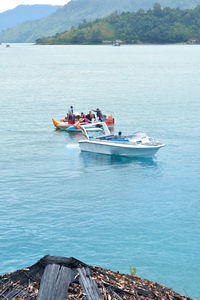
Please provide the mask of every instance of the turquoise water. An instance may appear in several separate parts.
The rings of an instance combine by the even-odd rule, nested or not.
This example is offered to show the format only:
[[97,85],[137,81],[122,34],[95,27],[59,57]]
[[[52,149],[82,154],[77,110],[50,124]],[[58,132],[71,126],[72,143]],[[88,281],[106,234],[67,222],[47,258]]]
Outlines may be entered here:
[[[200,46],[124,46],[120,47],[100,46],[38,46],[13,44],[10,49],[0,45],[0,113],[1,117],[0,136],[0,205],[0,274],[31,265],[45,254],[68,256],[73,256],[88,263],[128,273],[130,265],[137,268],[138,275],[160,283],[192,297],[200,297],[199,264],[200,243],[199,239],[200,227],[199,221],[200,217],[199,185],[200,179],[199,144],[200,140],[199,129]],[[160,150],[154,160],[120,158],[84,153],[80,153],[77,141],[79,136],[53,130],[51,118],[59,119],[64,116],[71,104],[80,112],[99,107],[107,113],[113,112],[116,120],[116,131],[121,130],[124,134],[138,130],[142,130],[166,143],[166,147]]]

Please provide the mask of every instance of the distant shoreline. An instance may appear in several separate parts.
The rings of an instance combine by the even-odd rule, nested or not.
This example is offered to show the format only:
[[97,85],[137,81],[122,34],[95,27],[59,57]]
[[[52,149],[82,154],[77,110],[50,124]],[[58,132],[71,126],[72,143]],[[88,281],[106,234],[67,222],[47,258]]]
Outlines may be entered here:
[[[164,44],[154,43],[143,43],[139,44],[125,44],[119,45],[121,46],[120,47],[127,46],[160,46],[175,45],[179,45],[196,46],[200,46],[200,44],[181,43],[168,43]],[[102,46],[119,47],[120,46],[116,46],[115,46],[111,44],[41,44],[33,43],[33,45],[38,46]],[[15,44],[14,42],[13,44]],[[23,44],[22,42],[21,44]]]
[[[14,42],[0,42],[0,47],[3,46],[5,46],[9,44],[12,45],[19,44],[24,45],[22,44],[37,46],[104,46],[117,47],[115,46],[111,44],[101,44],[103,43],[95,44],[46,44],[34,43]],[[194,46],[200,46],[200,44],[198,43],[193,43],[195,44],[189,43],[164,43],[166,44],[160,43],[139,43],[137,44],[121,44],[120,46],[161,46],[174,45],[178,46],[177,45],[183,46],[181,45]]]

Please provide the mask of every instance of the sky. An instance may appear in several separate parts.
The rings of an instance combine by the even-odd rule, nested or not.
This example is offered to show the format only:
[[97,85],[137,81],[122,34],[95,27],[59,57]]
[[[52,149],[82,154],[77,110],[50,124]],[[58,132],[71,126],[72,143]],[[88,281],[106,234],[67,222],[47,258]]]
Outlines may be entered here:
[[39,4],[43,4],[60,5],[65,5],[70,0],[0,0],[0,12],[6,11],[6,10],[15,8],[17,6],[23,4],[28,5]]

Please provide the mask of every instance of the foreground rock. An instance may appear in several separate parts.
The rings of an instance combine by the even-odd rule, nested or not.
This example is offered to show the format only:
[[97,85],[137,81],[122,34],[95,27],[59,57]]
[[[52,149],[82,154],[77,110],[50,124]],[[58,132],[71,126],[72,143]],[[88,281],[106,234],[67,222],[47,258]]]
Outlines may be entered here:
[[106,299],[110,300],[135,299],[172,299],[176,300],[181,299],[192,299],[179,294],[164,286],[159,285],[158,283],[149,281],[136,276],[126,275],[97,267],[90,266],[74,258],[68,258],[52,256],[47,255],[32,266],[12,273],[6,274],[0,277],[0,299],[13,299],[18,300],[25,299],[30,300],[34,299],[41,300],[53,300],[78,299],[95,300]]

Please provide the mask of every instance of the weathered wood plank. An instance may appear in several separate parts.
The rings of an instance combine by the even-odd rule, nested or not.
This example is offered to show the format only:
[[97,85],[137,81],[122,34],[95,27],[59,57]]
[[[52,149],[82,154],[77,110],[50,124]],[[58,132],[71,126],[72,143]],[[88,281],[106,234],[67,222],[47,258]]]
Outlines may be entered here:
[[46,267],[41,281],[39,293],[37,300],[65,300],[67,295],[67,291],[70,283],[71,283],[75,276],[76,272],[75,272],[70,269],[66,267],[54,264],[51,264]]
[[116,292],[111,289],[110,290],[115,297],[116,298],[119,300],[123,300]]
[[79,276],[79,281],[83,289],[85,294],[86,294],[86,299],[89,300],[98,300],[102,299],[102,296],[95,281],[91,278],[91,276],[89,268],[79,268],[77,269],[80,277]]
[[15,289],[10,290],[7,294],[4,294],[4,297],[7,299],[11,299],[15,297],[16,296],[21,293],[21,290],[17,289],[13,288]]
[[57,278],[56,288],[53,290],[55,291],[52,295],[51,299],[61,300],[60,296],[62,293],[65,300],[67,296],[67,292],[70,284],[73,280],[77,272],[74,271],[68,268],[62,266],[60,269],[59,276],[58,280]]
[[17,296],[18,296],[23,293],[23,290],[19,289],[15,289],[15,288],[11,290],[6,294],[4,294],[5,299],[12,299]]
[[61,266],[55,265],[47,265],[47,267],[45,269],[41,282],[40,287],[39,294],[37,299],[40,300],[50,299],[49,296],[51,295],[53,288],[54,290],[55,284],[56,278],[57,278],[60,267]]

